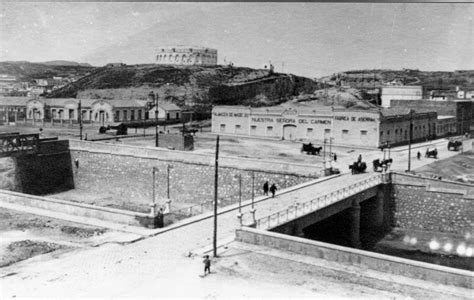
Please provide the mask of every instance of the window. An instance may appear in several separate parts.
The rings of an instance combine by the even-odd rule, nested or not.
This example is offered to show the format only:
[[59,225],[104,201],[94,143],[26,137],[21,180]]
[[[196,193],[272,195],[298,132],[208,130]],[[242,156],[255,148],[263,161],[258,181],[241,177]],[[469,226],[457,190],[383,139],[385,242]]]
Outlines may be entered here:
[[128,119],[127,116],[127,112],[125,109],[123,112],[123,120],[127,120]]
[[131,120],[135,120],[135,111],[133,110],[131,110]]
[[224,124],[220,124],[220,130],[221,132],[225,132],[226,125]]
[[240,124],[236,124],[235,127],[235,132],[239,132],[241,128],[241,125]]
[[382,137],[384,132],[382,130],[380,133],[381,138]]
[[142,118],[142,110],[138,110],[138,120],[141,120]]
[[367,131],[363,130],[361,130],[361,135],[367,135]]
[[170,113],[167,113],[166,115],[166,119],[169,120],[170,120]]
[[255,134],[257,127],[256,125],[252,125],[251,128],[251,133],[254,134]]
[[344,129],[343,131],[342,129],[342,134],[345,135],[347,135],[349,132],[349,130]]
[[267,128],[267,132],[269,133],[273,132],[273,127],[272,126],[268,126]]
[[115,111],[115,114],[114,121],[117,122],[119,121],[119,111]]
[[390,135],[390,130],[388,130],[387,133],[387,135]]
[[313,128],[307,128],[307,135],[308,137],[312,136],[313,132]]
[[398,129],[395,129],[395,134],[398,134]]

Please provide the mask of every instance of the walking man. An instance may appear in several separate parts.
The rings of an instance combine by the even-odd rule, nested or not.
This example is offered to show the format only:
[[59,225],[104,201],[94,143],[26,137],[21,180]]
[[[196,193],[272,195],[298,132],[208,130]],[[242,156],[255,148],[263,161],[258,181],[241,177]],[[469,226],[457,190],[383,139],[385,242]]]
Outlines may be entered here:
[[77,157],[74,161],[76,168],[77,170],[79,167],[79,160]]
[[417,159],[420,160],[421,154],[418,150],[417,155]]
[[270,191],[272,194],[272,198],[276,197],[275,196],[275,194],[277,189],[275,184],[272,184],[271,188],[270,186]]
[[337,160],[337,154],[335,153],[333,153],[333,159],[335,163]]
[[263,194],[267,196],[268,196],[269,186],[269,185],[268,181],[266,181],[263,186]]
[[203,262],[204,264],[204,276],[206,276],[206,271],[209,275],[211,273],[210,270],[211,262],[209,258],[209,255],[205,255],[204,258]]

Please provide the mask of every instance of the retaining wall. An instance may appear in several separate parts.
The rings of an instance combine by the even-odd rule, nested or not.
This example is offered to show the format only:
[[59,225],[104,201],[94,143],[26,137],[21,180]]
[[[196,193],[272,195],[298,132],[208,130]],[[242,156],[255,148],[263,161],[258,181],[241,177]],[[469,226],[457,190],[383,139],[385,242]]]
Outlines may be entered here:
[[21,155],[13,157],[8,157],[0,158],[0,189],[8,190],[37,195],[59,192],[74,188],[74,184],[71,165],[71,159],[68,147],[68,141],[44,141],[39,144],[38,153]]
[[[133,156],[143,158],[159,159],[165,161],[169,161],[207,165],[214,165],[214,155],[203,154],[176,150],[171,150],[164,148],[142,147],[127,145],[121,145],[97,142],[73,140],[69,140],[69,145],[71,150],[77,150],[98,153]],[[254,159],[234,157],[219,156],[219,166],[250,170],[278,173],[319,177],[320,170],[320,166],[304,164],[285,163],[277,161],[268,161],[260,159]]]
[[464,235],[471,232],[474,227],[474,187],[473,185],[451,181],[446,181],[400,173],[392,173],[392,207],[394,219],[394,226],[404,229],[410,229],[437,232],[443,232]]
[[140,226],[146,226],[157,227],[155,226],[150,226],[156,221],[147,214],[139,213],[116,209],[66,201],[44,197],[30,195],[4,190],[0,190],[0,199],[5,202],[32,207],[69,214],[72,215],[92,218],[129,225]]
[[379,271],[438,283],[448,285],[452,285],[467,288],[473,288],[473,283],[472,278],[474,273],[468,271],[455,269],[447,267],[434,265],[365,251],[294,237],[281,234],[243,227],[236,230],[236,240],[245,243],[254,244],[314,257],[345,264],[359,266]]

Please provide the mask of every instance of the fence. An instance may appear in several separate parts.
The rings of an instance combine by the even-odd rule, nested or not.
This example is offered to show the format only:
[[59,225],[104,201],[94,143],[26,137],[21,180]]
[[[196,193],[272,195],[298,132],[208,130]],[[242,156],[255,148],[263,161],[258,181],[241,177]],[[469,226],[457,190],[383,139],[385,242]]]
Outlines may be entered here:
[[272,214],[266,217],[258,219],[256,225],[258,229],[267,230],[275,227],[324,207],[325,207],[370,188],[385,182],[387,174],[377,174],[338,190],[303,203],[298,203],[278,212]]

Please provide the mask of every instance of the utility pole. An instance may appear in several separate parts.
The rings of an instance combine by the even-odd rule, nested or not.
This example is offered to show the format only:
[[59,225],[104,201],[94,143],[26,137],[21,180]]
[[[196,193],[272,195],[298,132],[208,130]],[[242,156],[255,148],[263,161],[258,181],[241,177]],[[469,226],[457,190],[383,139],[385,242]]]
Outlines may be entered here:
[[159,122],[158,115],[158,96],[157,94],[153,94],[153,96],[155,103],[155,117],[156,125],[155,130],[155,147],[158,147],[159,145],[159,127],[158,120]]
[[79,100],[78,109],[78,118],[79,122],[80,136],[80,140],[84,139],[83,138],[83,134],[82,133],[83,129],[82,118],[82,108],[81,99]]
[[409,136],[409,140],[408,157],[408,170],[406,171],[410,172],[411,170],[411,144],[412,140],[413,122],[413,109],[410,109],[410,121]]
[[219,146],[219,135],[217,135],[216,144],[215,166],[214,190],[214,223],[213,244],[213,256],[217,258],[217,214],[218,194],[218,166]]

